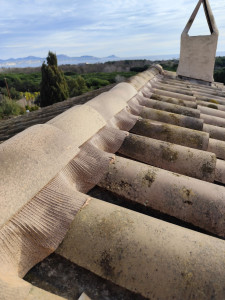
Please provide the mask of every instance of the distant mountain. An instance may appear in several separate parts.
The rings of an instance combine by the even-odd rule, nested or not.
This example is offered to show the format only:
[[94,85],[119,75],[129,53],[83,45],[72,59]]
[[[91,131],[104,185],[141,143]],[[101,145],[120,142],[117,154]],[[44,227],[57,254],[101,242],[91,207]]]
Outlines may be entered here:
[[39,57],[29,56],[28,57],[22,58],[18,58],[16,59],[12,58],[5,60],[1,60],[0,58],[0,67],[12,68],[34,67],[39,66],[43,63],[44,59]]
[[106,58],[118,59],[116,58],[119,58],[114,55],[111,55]]
[[[116,55],[107,56],[109,57],[100,58],[92,56],[86,55],[78,57],[70,57],[66,55],[62,54],[58,55],[57,56],[59,65],[66,64],[78,64],[99,63],[103,63],[107,61],[117,60],[121,60],[121,58],[114,56]],[[12,58],[4,60],[0,60],[0,67],[11,68],[35,67],[37,67],[42,65],[42,63],[47,59],[33,56],[27,56],[29,57],[21,58]]]
[[[62,54],[58,55],[57,56],[59,65],[72,64],[86,64],[103,63],[109,61],[129,60],[133,60],[144,59],[154,61],[160,60],[179,59],[179,54],[161,55],[157,55],[134,57],[125,57],[121,58],[114,55],[109,55],[111,56],[101,58],[87,55],[82,56],[78,57],[70,57],[66,55]],[[15,68],[34,67],[38,67],[42,65],[42,63],[47,59],[33,56],[27,56],[29,57],[21,58],[12,58],[5,60],[1,60],[0,58],[0,68]],[[225,52],[217,52],[217,56],[225,56]]]

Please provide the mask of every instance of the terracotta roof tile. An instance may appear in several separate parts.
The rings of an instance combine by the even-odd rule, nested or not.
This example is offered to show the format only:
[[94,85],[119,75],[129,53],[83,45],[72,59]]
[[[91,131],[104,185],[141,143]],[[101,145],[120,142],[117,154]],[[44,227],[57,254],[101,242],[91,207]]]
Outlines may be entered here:
[[[177,78],[174,73],[163,71],[160,66],[155,66],[106,92],[82,106],[76,106],[52,119],[45,125],[33,126],[0,145],[2,170],[1,175],[1,206],[2,216],[0,253],[1,253],[0,285],[4,291],[6,299],[12,299],[18,291],[30,299],[37,293],[41,299],[57,299],[40,290],[31,290],[31,285],[22,281],[18,276],[23,277],[28,270],[55,250],[59,255],[84,268],[133,292],[148,298],[156,297],[160,299],[191,299],[195,296],[199,299],[206,299],[216,293],[218,299],[222,299],[225,294],[224,280],[225,276],[225,173],[225,92],[222,86],[206,86]],[[160,220],[123,207],[92,198],[86,194],[97,184],[106,194],[108,190],[121,199],[121,203],[131,201],[161,214]],[[43,118],[36,112],[37,120],[27,117],[26,126],[19,119],[14,121],[14,127],[24,128],[40,120],[45,121],[60,112],[68,107],[68,102],[57,105],[54,112],[47,108]],[[1,125],[2,131],[13,132],[12,124],[8,121]],[[187,225],[188,229],[178,225],[174,217]]]

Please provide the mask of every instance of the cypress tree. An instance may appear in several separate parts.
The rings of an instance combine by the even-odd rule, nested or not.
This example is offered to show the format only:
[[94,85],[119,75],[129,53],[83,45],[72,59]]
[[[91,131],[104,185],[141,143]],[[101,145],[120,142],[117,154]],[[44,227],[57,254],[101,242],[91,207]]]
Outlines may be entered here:
[[49,51],[47,59],[47,65],[44,61],[41,68],[42,78],[40,92],[40,103],[42,107],[54,104],[54,103],[62,101],[68,98],[69,96],[68,86],[64,76],[63,72],[58,69],[58,66],[56,54],[53,53]]

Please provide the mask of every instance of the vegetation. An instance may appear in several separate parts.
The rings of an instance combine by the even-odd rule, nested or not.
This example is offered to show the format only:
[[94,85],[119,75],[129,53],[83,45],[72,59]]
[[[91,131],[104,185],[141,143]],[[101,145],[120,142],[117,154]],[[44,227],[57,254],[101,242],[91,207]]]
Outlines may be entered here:
[[225,66],[225,57],[222,57],[218,56],[220,57],[216,57],[215,65],[215,69],[222,68],[224,68]]
[[159,62],[160,64],[163,68],[164,69],[168,71],[176,72],[178,67],[179,61],[174,59],[175,60],[171,60]]
[[25,113],[25,109],[20,106],[14,101],[4,96],[0,103],[0,119],[6,118],[10,116],[17,116]]
[[42,65],[41,71],[42,75],[42,78],[40,86],[40,103],[42,107],[54,104],[54,103],[62,101],[68,98],[69,96],[68,86],[64,76],[63,72],[58,69],[57,59],[56,54],[53,53],[49,51],[47,59],[47,64],[44,62]]
[[[0,92],[3,96],[4,101],[0,102],[0,118],[12,115],[17,115],[24,112],[24,109],[19,108],[15,100],[26,98],[27,102],[26,108],[30,111],[40,108],[36,105],[46,106],[70,97],[74,97],[82,94],[102,87],[111,84],[123,81],[139,72],[146,70],[153,62],[145,60],[135,60],[113,61],[105,63],[93,64],[71,65],[57,66],[57,59],[53,53],[49,52],[47,59],[47,64],[43,63],[42,68],[5,69],[5,73],[0,73]],[[214,77],[216,81],[221,82],[225,84],[225,57],[216,57]],[[162,65],[165,70],[176,71],[178,66],[179,61],[175,59],[171,60],[159,61],[154,62]],[[6,86],[5,77],[8,85],[12,101],[7,98],[8,92]],[[40,94],[42,88],[43,99],[48,99],[40,101]],[[55,83],[56,87],[52,89]]]
[[35,111],[39,109],[39,106],[38,105],[34,105],[32,106],[27,105],[26,104],[25,109],[31,111],[29,112]]
[[75,77],[77,78],[69,77],[67,77],[66,80],[68,85],[69,91],[69,95],[70,97],[74,97],[82,94],[88,91],[88,88],[85,81],[83,77],[79,76]]
[[[10,94],[13,87],[16,91],[23,92],[36,92],[40,90],[41,72],[37,73],[25,74],[21,72],[22,73],[0,73],[0,88],[3,93],[2,89],[6,88],[5,82],[5,78],[6,78],[8,85],[10,89]],[[18,96],[14,98],[18,100],[19,94]],[[11,97],[13,97],[12,94]]]
[[[136,74],[137,73],[133,71],[123,72],[114,72],[106,73],[102,72],[96,73],[89,73],[80,75],[76,72],[68,71],[64,73],[65,80],[68,86],[69,93],[69,97],[74,97],[82,94],[86,92],[94,90],[110,84],[113,84],[118,82],[123,81],[127,78]],[[29,100],[33,103],[40,104],[40,92],[41,76],[41,72],[37,73],[26,74],[20,73],[0,73],[0,91],[3,95],[8,96],[7,87],[6,89],[4,77],[5,79],[6,77],[10,92],[10,95],[13,100],[17,100],[24,97],[28,102]]]
[[214,75],[214,79],[216,82],[220,82],[225,84],[225,68],[222,69],[217,71],[216,70]]
[[131,67],[130,70],[131,71],[139,73],[140,72],[146,71],[149,67],[149,65],[145,65],[142,67]]
[[225,57],[217,57],[216,60],[215,66],[214,79],[215,81],[220,82],[225,84]]
[[118,82],[118,78],[120,78],[120,80],[124,80],[136,74],[136,72],[132,72],[128,71],[130,72],[115,72],[105,73],[101,72],[97,73],[90,73],[79,75],[75,72],[65,72],[65,75],[68,81],[70,77],[71,78],[74,79],[83,78],[85,82],[88,91],[100,88],[104,86]]

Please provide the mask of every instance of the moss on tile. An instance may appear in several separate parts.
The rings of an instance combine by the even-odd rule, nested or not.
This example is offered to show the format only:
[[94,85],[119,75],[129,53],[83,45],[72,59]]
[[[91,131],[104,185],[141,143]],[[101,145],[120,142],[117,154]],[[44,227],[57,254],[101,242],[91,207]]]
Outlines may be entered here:
[[148,184],[146,185],[150,188],[152,184],[153,184],[156,179],[157,174],[156,173],[154,170],[150,169],[146,172],[148,173],[145,173],[142,180],[142,184],[144,185]]
[[209,102],[212,103],[219,104],[219,102],[213,99],[210,99]]
[[162,154],[162,158],[167,161],[170,162],[175,162],[178,158],[178,152],[172,149],[172,146],[168,146],[166,147],[161,147]]
[[174,125],[180,125],[180,116],[175,115],[177,114],[170,113],[169,115]]
[[218,107],[216,105],[210,104],[206,107],[208,107],[213,109],[217,109],[218,111]]
[[156,94],[153,94],[151,97],[151,99],[160,100],[162,100],[162,97]]

